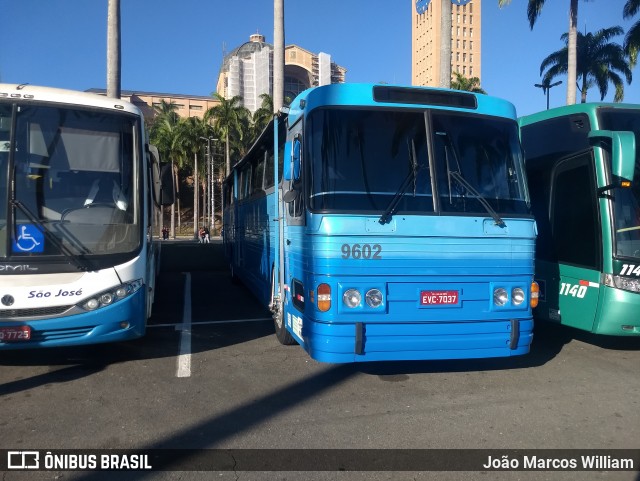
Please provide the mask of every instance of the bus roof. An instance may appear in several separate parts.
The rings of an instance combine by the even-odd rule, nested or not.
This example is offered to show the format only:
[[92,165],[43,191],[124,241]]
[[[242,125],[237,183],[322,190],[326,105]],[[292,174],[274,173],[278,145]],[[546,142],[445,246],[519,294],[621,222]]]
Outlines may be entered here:
[[302,114],[320,106],[352,106],[420,108],[439,108],[447,110],[465,111],[516,119],[516,111],[514,105],[506,100],[483,94],[454,90],[426,87],[405,86],[382,84],[346,83],[313,87],[302,92],[292,101],[289,110],[289,125],[294,124]]
[[133,104],[125,100],[110,98],[103,95],[79,91],[40,86],[35,86],[27,84],[0,84],[0,100],[5,99],[12,99],[28,101],[44,101],[70,105],[77,105],[124,111],[138,115],[142,115],[141,111]]
[[518,120],[520,127],[528,125],[537,122],[563,116],[581,113],[589,114],[594,112],[600,108],[631,109],[640,109],[640,104],[609,103],[601,102],[591,102],[589,103],[579,103],[555,108],[520,117]]

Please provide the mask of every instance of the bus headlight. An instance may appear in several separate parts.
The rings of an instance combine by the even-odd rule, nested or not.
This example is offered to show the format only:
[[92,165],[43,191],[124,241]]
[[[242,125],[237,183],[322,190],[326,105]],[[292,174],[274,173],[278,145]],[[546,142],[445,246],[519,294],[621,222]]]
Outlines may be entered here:
[[366,302],[370,307],[375,308],[379,307],[382,304],[383,298],[382,292],[378,289],[371,289],[366,292],[365,297]]
[[498,306],[504,306],[508,301],[508,295],[507,290],[501,287],[499,288],[494,289],[493,296],[494,304]]
[[93,298],[91,299],[90,299],[86,302],[85,303],[83,307],[87,310],[93,310],[97,309],[100,305],[99,301],[97,299]]
[[137,292],[143,286],[142,279],[136,279],[138,280],[131,281],[105,291],[101,292],[82,302],[79,306],[88,311],[92,311],[112,304]]
[[622,290],[639,293],[640,291],[640,279],[630,278],[618,276],[608,274],[604,274],[604,284],[610,287],[614,287]]
[[362,297],[360,292],[356,289],[348,289],[343,295],[343,302],[347,307],[351,308],[355,308],[359,306],[361,302]]
[[523,289],[518,287],[512,290],[512,301],[513,305],[518,306],[522,304],[524,302],[525,298],[525,294]]

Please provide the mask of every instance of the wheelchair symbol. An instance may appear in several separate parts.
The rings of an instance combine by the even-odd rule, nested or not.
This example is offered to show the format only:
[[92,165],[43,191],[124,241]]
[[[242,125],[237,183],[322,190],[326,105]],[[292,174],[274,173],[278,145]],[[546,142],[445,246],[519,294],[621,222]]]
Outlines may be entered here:
[[25,252],[43,252],[44,248],[43,242],[44,241],[42,232],[35,226],[31,225],[19,225],[19,233],[16,240],[13,242],[14,251]]

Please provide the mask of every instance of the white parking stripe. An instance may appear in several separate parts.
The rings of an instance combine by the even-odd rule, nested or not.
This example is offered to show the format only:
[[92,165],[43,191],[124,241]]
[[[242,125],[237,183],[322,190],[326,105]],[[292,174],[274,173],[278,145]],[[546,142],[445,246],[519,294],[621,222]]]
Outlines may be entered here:
[[191,277],[190,273],[186,273],[184,297],[183,323],[175,326],[176,330],[180,329],[181,333],[180,340],[180,351],[177,360],[177,377],[190,377],[191,373]]
[[[200,325],[223,324],[232,324],[241,323],[260,322],[270,321],[274,320],[270,317],[266,318],[242,319],[231,320],[201,321],[192,322],[192,325]],[[147,329],[151,328],[162,327],[175,327],[177,331],[177,328],[183,324],[179,323],[166,323],[164,324],[155,324],[147,325]]]

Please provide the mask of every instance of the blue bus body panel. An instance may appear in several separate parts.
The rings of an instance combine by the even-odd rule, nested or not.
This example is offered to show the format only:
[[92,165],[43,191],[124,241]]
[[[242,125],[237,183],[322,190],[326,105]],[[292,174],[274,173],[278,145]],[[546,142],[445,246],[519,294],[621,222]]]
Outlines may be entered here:
[[[373,217],[310,214],[307,227],[288,227],[285,237],[291,242],[287,249],[288,272],[301,273],[305,294],[315,290],[320,283],[331,285],[333,306],[327,313],[320,312],[312,301],[305,302],[304,312],[294,306],[289,291],[285,308],[285,326],[314,359],[327,362],[346,362],[403,359],[412,360],[513,356],[527,353],[532,340],[533,321],[530,306],[530,286],[533,276],[533,256],[535,245],[535,222],[531,219],[505,219],[507,228],[499,228],[491,218],[397,215],[391,223],[383,226]],[[363,295],[370,288],[380,289],[385,300],[379,308],[372,308],[363,301],[357,308],[347,308],[342,301],[343,294],[350,288],[358,288]],[[493,290],[502,286],[509,292],[520,287],[527,296],[521,305],[496,306],[493,301]],[[457,291],[459,298],[455,305],[421,305],[422,291]],[[342,245],[379,246],[379,259],[343,259]]]
[[[93,311],[81,314],[44,320],[22,321],[11,321],[3,322],[3,327],[22,326],[26,325],[31,327],[31,339],[26,341],[0,342],[0,350],[45,347],[73,346],[91,344],[123,341],[137,338],[145,335],[146,321],[146,286],[142,286],[136,293],[109,306]],[[128,327],[121,328],[121,322],[128,322]]]
[[432,323],[421,322],[408,324],[400,323],[364,323],[362,337],[363,353],[356,353],[354,349],[357,336],[355,324],[329,324],[310,322],[303,330],[303,336],[306,341],[303,346],[313,359],[323,362],[339,363],[346,362],[396,360],[423,360],[462,359],[515,356],[528,353],[533,336],[533,320],[519,321],[519,333],[516,347],[511,349],[512,323],[507,321],[491,320],[480,322],[455,322],[447,323],[440,321]]
[[[433,105],[424,104],[389,102],[381,102],[372,100],[372,90],[377,85],[369,84],[347,83],[349,84],[332,84],[317,88],[312,88],[304,91],[297,96],[291,104],[288,116],[289,125],[294,125],[303,114],[307,114],[315,108],[330,105],[334,106],[387,107],[415,109],[424,108],[434,108]],[[500,98],[484,95],[476,95],[477,107],[474,113],[517,119],[514,104]],[[463,111],[469,113],[469,109],[443,106],[436,106],[437,110]],[[432,91],[445,90],[434,88],[428,88]],[[304,106],[300,110],[301,100]],[[390,87],[388,84],[383,87]]]

